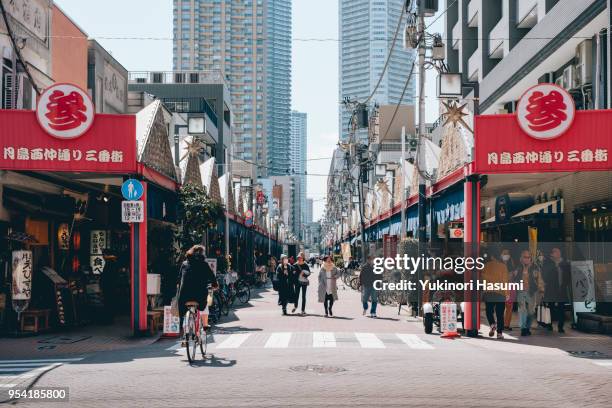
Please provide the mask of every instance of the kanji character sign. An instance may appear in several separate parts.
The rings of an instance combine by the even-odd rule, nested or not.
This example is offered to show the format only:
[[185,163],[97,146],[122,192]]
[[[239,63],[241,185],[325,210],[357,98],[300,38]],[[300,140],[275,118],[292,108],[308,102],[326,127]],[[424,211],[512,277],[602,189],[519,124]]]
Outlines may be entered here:
[[37,119],[43,129],[49,134],[60,139],[71,139],[76,138],[88,131],[93,122],[95,112],[93,104],[88,94],[77,86],[63,83],[58,83],[46,89],[41,96],[37,105]]
[[543,83],[535,86],[527,90],[520,99],[517,108],[517,119],[520,126],[523,131],[533,138],[546,140],[555,138],[561,135],[572,125],[575,114],[575,105],[572,97],[565,89],[553,84]]

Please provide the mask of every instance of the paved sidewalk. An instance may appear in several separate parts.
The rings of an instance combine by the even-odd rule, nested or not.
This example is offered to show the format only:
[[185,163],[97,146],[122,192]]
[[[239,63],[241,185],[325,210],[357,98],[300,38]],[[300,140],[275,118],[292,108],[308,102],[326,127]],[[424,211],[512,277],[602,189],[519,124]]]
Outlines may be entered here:
[[81,356],[90,353],[146,346],[158,340],[159,335],[151,337],[135,338],[131,336],[131,330],[127,319],[118,319],[114,325],[95,325],[79,327],[31,336],[15,338],[10,337],[0,338],[0,360],[17,359],[39,359],[63,357]]

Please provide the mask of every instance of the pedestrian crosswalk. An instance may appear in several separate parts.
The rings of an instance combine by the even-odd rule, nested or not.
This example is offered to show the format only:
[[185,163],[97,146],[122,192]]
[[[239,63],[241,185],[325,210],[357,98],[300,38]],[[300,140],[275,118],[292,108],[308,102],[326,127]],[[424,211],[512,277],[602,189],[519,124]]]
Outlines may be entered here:
[[612,360],[606,359],[602,359],[604,360],[592,360],[592,361],[594,364],[605,368],[612,369]]
[[214,340],[208,344],[210,348],[221,349],[244,349],[253,348],[274,349],[307,348],[323,349],[336,348],[384,349],[401,347],[418,350],[431,350],[435,348],[432,341],[423,339],[420,335],[404,333],[384,333],[380,334],[363,332],[344,332],[340,333],[324,331],[316,331],[314,332],[252,332],[217,335],[213,335]]
[[56,359],[41,359],[19,360],[0,360],[0,390],[19,386],[25,383],[33,380],[44,373],[59,366],[82,360],[82,358],[60,358]]

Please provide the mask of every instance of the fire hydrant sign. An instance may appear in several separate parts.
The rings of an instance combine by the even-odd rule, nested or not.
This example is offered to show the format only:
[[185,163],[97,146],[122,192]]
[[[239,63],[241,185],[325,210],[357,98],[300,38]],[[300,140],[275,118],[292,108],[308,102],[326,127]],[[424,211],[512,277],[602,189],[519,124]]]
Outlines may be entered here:
[[452,335],[457,333],[457,304],[450,302],[443,302],[440,307],[440,332],[444,335]]
[[122,222],[127,223],[142,223],[144,220],[144,201],[122,201],[122,212],[121,210],[122,218]]

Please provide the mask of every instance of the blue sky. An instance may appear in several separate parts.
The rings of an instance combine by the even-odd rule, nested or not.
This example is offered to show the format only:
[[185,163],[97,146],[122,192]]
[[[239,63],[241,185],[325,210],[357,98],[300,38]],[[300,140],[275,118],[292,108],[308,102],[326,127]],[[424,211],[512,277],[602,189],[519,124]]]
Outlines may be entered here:
[[[110,40],[102,37],[131,37],[172,38],[172,0],[108,0],[102,1],[54,0],[91,38],[96,39],[121,63],[130,71],[172,70],[172,42],[167,40]],[[320,42],[293,41],[292,99],[293,109],[308,113],[308,174],[327,174],[330,160],[311,160],[330,157],[338,138],[338,43],[334,41]],[[337,0],[293,0],[293,39],[308,38],[338,38],[338,5]],[[326,188],[326,176],[308,176],[308,196],[315,200],[314,218],[319,218],[322,213]],[[437,107],[434,103],[427,108],[428,122],[437,118]],[[428,95],[435,95],[434,77],[428,74]],[[431,32],[442,30],[442,18],[431,28]]]

